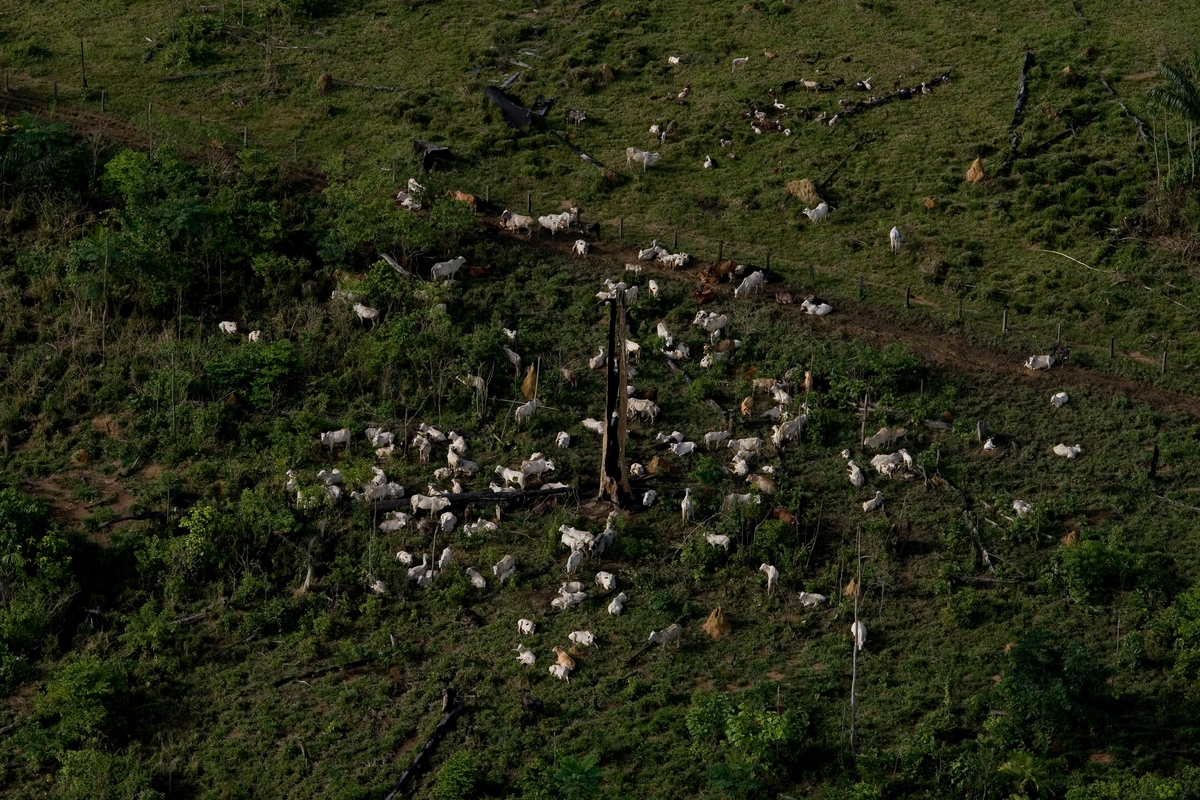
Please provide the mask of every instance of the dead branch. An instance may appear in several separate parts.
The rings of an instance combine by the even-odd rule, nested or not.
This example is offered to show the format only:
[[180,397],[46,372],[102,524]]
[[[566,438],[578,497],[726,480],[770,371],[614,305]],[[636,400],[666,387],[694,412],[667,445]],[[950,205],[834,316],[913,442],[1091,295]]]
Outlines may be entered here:
[[[191,73],[169,76],[160,79],[160,82],[176,82],[196,78],[213,77],[248,72],[258,72],[262,70],[262,67],[242,67],[236,68]],[[292,62],[281,64],[274,64],[273,67],[278,68],[294,66],[299,62]]]

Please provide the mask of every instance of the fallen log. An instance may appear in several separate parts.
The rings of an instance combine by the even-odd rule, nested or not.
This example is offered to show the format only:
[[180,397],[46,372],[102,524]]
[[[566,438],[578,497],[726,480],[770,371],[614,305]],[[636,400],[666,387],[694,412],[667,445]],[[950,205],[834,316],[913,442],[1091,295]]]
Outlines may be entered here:
[[313,670],[276,680],[271,684],[275,687],[280,687],[290,682],[308,679],[318,677],[338,671],[350,669],[365,665],[372,660],[369,656],[348,663],[344,665],[333,665]]
[[427,757],[436,745],[449,729],[453,722],[465,710],[465,704],[460,699],[444,714],[425,744],[410,764],[400,776],[383,800],[394,800],[410,779],[422,768]]
[[495,87],[485,87],[484,93],[488,100],[494,104],[499,109],[506,124],[510,127],[516,129],[522,129],[528,126],[533,118],[530,110],[519,105],[501,90]]
[[1144,142],[1149,142],[1149,138],[1145,130],[1144,122],[1129,110],[1127,106],[1120,100],[1115,91],[1106,78],[1102,76],[1101,81],[1106,90],[1116,98],[1116,101],[1126,117],[1133,121],[1137,126],[1139,135]]
[[854,116],[865,111],[879,107],[897,100],[906,100],[923,93],[922,86],[929,88],[935,87],[944,83],[949,83],[951,79],[950,72],[948,71],[923,83],[915,86],[899,89],[893,94],[871,99],[867,101],[861,101],[851,108],[839,112],[834,116],[839,119]]
[[592,157],[574,145],[556,131],[548,128],[548,132],[556,138],[574,153],[582,159],[595,167],[603,173],[607,169]]
[[1011,141],[1014,152],[1021,140],[1015,133],[1015,130],[1023,118],[1024,110],[1028,97],[1028,72],[1033,63],[1033,57],[1032,52],[1026,51],[1023,62],[1021,76],[1017,98],[1014,109],[1014,116],[1010,126],[1010,132],[1013,132]]
[[167,512],[159,511],[139,511],[131,514],[115,517],[99,524],[96,528],[101,529],[120,522],[135,520],[133,521],[140,521],[150,519],[155,519],[162,522],[166,522],[168,518]]
[[[261,71],[263,67],[245,67],[190,73],[168,76],[160,79],[160,82],[176,82],[195,78],[212,77],[255,71]],[[297,62],[291,62],[287,63],[271,65],[276,68],[295,66]]]
[[356,88],[361,88],[380,91],[399,91],[400,89],[396,87],[376,85],[358,83],[350,82],[338,79],[333,79],[333,83],[337,85]]

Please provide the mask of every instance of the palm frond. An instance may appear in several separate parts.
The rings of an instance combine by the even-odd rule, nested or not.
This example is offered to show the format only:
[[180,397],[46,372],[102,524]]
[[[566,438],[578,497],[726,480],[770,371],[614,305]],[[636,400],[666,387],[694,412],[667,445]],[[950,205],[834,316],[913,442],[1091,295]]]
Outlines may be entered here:
[[1200,75],[1200,52],[1193,56],[1190,72],[1186,68],[1165,62],[1159,64],[1157,69],[1159,74],[1165,81],[1165,85],[1148,90],[1147,96],[1150,100],[1162,108],[1178,114],[1188,120],[1200,123],[1200,89],[1196,80]]

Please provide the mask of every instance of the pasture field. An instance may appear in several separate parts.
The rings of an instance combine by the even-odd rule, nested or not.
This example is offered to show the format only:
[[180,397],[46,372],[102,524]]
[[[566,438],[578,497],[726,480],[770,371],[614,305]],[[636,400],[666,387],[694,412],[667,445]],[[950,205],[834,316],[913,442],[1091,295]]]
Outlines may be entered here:
[[[10,75],[0,123],[0,506],[0,796],[7,798],[384,798],[433,736],[424,765],[396,796],[427,798],[1188,798],[1200,791],[1195,740],[1200,710],[1200,404],[1196,391],[1196,189],[1185,124],[1145,103],[1159,60],[1187,55],[1198,23],[1169,3],[553,3],[107,2],[11,5],[0,24],[0,66]],[[606,277],[639,284],[627,332],[642,348],[633,387],[657,392],[658,419],[631,422],[627,459],[654,468],[634,485],[658,499],[614,516],[615,544],[576,573],[591,597],[575,609],[551,609],[564,575],[560,525],[602,531],[611,507],[594,502],[601,443],[580,421],[604,416],[605,375],[586,364],[608,340],[608,308],[595,297]],[[479,475],[458,477],[465,492],[487,491],[494,472],[543,451],[578,497],[456,504],[457,528],[436,534],[424,511],[399,532],[380,531],[381,509],[325,499],[317,471],[338,467],[348,495],[381,468],[410,494],[451,489],[444,443],[422,464],[410,442],[420,422],[461,432]],[[602,232],[586,258],[545,234],[533,243],[497,229],[495,214],[529,200],[536,215],[576,205]],[[761,295],[697,302],[697,268],[722,256],[766,264],[783,279]],[[951,82],[826,126],[811,120],[871,77],[879,94],[950,71]],[[519,70],[514,97],[556,97],[547,119],[520,133],[506,128],[481,91]],[[808,414],[800,440],[775,448],[754,378],[793,378],[788,414]],[[704,432],[767,440],[751,469],[777,485],[754,490]],[[637,247],[675,241],[695,258],[687,269],[625,271]],[[733,353],[700,365],[713,340],[691,321],[703,309],[728,314]],[[426,589],[409,580],[396,552],[436,557],[448,545],[453,561]],[[1013,99],[1026,47],[1035,59],[1017,153],[1009,158]],[[813,225],[785,184],[810,178],[836,210]],[[409,145],[418,136],[454,149],[450,167],[419,175]],[[745,100],[774,111],[768,89],[788,110],[783,133],[750,131]],[[818,319],[773,299],[776,289],[828,298],[835,313]],[[1043,374],[1018,365],[1054,342],[1060,329],[1071,359]],[[426,185],[420,213],[397,209],[388,195],[413,175]],[[543,404],[526,427],[514,421],[530,366]],[[902,479],[876,473],[870,458],[903,448],[913,462]],[[427,280],[429,264],[461,253],[468,264],[451,284]],[[383,426],[402,437],[391,458],[377,457],[363,430]],[[661,150],[664,160],[644,173],[624,168],[625,147]],[[610,571],[629,598],[619,617],[592,577]],[[371,325],[329,294],[348,290],[381,314]],[[673,366],[655,329],[660,320],[692,356]],[[549,676],[557,645],[578,661],[569,684]],[[677,457],[655,439],[678,429],[698,451]],[[450,188],[489,197],[477,213],[442,196]],[[808,94],[784,82],[841,78],[837,91]],[[1143,143],[1101,79],[1151,128]],[[648,633],[679,623],[679,645],[646,647]],[[719,606],[732,629],[712,639],[702,625]],[[877,450],[861,442],[883,426],[905,431]],[[352,445],[326,448],[317,435],[347,426]],[[502,586],[489,568],[510,553],[518,568]],[[855,655],[849,629],[856,617],[868,626],[865,647]],[[563,147],[551,128],[608,168],[603,172]],[[863,488],[849,483],[844,448],[867,475]],[[594,631],[598,647],[569,647],[568,633]],[[971,185],[962,176],[977,156],[990,177]],[[660,145],[647,129],[675,120],[676,132]],[[778,567],[781,585],[768,595],[762,563]],[[900,254],[887,249],[893,224],[906,233]],[[561,121],[567,106],[589,114],[579,127]],[[1058,443],[1083,447],[1075,460],[1053,455]],[[497,529],[463,532],[475,519],[497,519]],[[679,511],[686,490],[698,507],[690,522]],[[729,552],[706,542],[706,532],[730,536]],[[534,667],[517,662],[518,643],[535,651]],[[78,90],[81,35],[89,87]],[[807,608],[800,591],[828,598]],[[522,689],[543,705],[523,710]]]
[[[678,236],[681,249],[714,259],[717,251],[760,264],[770,250],[774,266],[798,277],[813,264],[822,291],[854,297],[861,274],[873,301],[895,309],[909,287],[940,320],[956,319],[959,298],[974,336],[995,337],[1007,307],[1010,328],[1041,340],[1059,331],[1087,357],[1105,355],[1112,337],[1119,352],[1155,362],[1165,349],[1183,372],[1195,368],[1198,303],[1191,254],[1200,214],[1182,187],[1195,175],[1184,123],[1146,104],[1145,92],[1161,59],[1187,59],[1199,26],[1170,3],[1128,2],[705,3],[557,2],[546,4],[269,2],[169,3],[143,2],[19,4],[2,25],[4,68],[33,78],[43,99],[57,80],[64,102],[97,110],[104,90],[107,110],[143,127],[158,142],[239,144],[242,134],[274,154],[356,174],[411,175],[413,138],[450,145],[458,157],[445,183],[522,210],[528,195],[539,214],[573,202],[610,234],[622,218],[629,242]],[[481,90],[518,71],[511,93],[528,105],[540,94],[556,101],[545,120],[519,133],[506,127]],[[834,114],[840,98],[857,102],[948,73],[953,81],[911,101],[892,103],[829,126],[801,118],[803,112]],[[837,210],[821,226],[808,223],[786,183],[810,178]],[[741,116],[752,103],[771,112],[792,135],[754,134]],[[1012,133],[1013,106],[1025,50],[1033,54],[1027,112]],[[625,169],[622,156],[629,145],[663,152],[663,161],[644,175]],[[805,79],[833,84],[840,77],[847,83],[828,93],[784,92],[784,82]],[[561,145],[548,131],[557,130],[612,171],[606,176]],[[1148,128],[1145,142],[1104,85],[1105,80]],[[886,234],[896,224],[908,237],[899,258],[889,254]],[[88,100],[78,97],[80,36],[87,60]],[[990,177],[972,186],[963,177],[977,156]],[[647,130],[673,121],[677,131],[661,146]],[[561,119],[566,107],[586,110],[589,119],[577,128]],[[167,76],[222,71],[215,76],[161,84]],[[329,94],[317,93],[322,71],[336,81]],[[699,168],[707,154],[721,163],[716,171]],[[790,110],[776,116],[769,90]],[[729,66],[740,55],[751,59],[743,69]],[[674,96],[687,85],[691,92],[680,106]],[[871,93],[852,87],[873,78]]]

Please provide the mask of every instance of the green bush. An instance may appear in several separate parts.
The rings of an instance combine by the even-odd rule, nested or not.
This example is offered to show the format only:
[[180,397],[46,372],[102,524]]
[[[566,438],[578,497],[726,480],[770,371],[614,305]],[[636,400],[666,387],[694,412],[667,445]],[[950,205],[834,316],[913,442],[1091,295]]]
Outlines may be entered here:
[[235,392],[257,407],[270,407],[289,389],[302,372],[303,364],[294,344],[286,339],[277,341],[242,344],[217,354],[205,367],[205,382],[211,397],[219,400]]
[[477,767],[470,754],[459,750],[449,757],[437,775],[432,794],[434,800],[469,800],[473,797],[477,778]]
[[1036,741],[1040,747],[1047,750],[1053,738],[1071,733],[1084,734],[1087,728],[1098,721],[1102,703],[1109,697],[1109,691],[1105,683],[1107,672],[1080,644],[1059,646],[1059,637],[1046,630],[1034,629],[1025,634],[1011,650],[997,690],[1005,715],[989,721],[989,729],[1003,743]]

